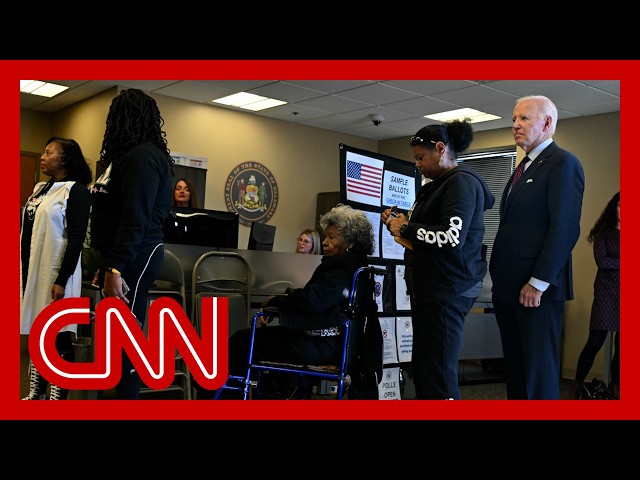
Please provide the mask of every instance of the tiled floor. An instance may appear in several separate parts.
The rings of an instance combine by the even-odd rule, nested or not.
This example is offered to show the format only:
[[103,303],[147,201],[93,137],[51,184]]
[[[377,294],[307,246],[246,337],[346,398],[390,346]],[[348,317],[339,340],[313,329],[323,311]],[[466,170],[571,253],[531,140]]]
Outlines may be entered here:
[[[506,400],[506,387],[499,368],[483,365],[476,361],[466,361],[460,363],[459,372],[461,396],[463,400]],[[25,337],[21,337],[23,342],[21,346],[21,386],[20,390],[21,398],[27,394],[29,389],[28,362]],[[181,391],[151,391],[141,395],[144,400],[163,399],[182,399]],[[402,399],[416,398],[413,392],[413,385],[410,378],[405,379]],[[561,379],[561,395],[563,399],[568,398],[572,382],[568,379]],[[72,392],[72,397],[76,399],[97,399],[96,392]],[[115,392],[111,390],[103,393],[103,399],[115,399]],[[317,395],[315,399],[333,399],[336,395]]]
[[[500,361],[491,361],[469,360],[471,361],[460,361],[458,370],[461,399],[466,400],[507,400],[506,387]],[[402,399],[415,399],[415,392],[413,382],[409,372],[404,372],[402,378]],[[571,388],[572,381],[568,379],[560,379],[561,399],[568,399]]]
[[[506,387],[502,373],[499,369],[495,370],[479,365],[475,362],[461,362],[459,367],[460,389],[462,399],[469,400],[507,400]],[[571,379],[560,379],[561,399],[568,399],[572,383]]]

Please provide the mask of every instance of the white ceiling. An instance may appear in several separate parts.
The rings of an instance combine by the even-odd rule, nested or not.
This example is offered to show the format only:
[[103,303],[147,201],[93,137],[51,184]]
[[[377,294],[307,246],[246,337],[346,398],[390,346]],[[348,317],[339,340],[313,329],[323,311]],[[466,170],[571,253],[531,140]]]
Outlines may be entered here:
[[[620,80],[392,80],[385,81],[355,80],[247,80],[173,81],[153,80],[137,81],[117,80],[111,81],[95,80],[87,81],[43,80],[71,87],[53,98],[21,93],[21,108],[49,113],[54,112],[117,85],[127,88],[138,88],[146,92],[210,105],[214,108],[227,108],[243,112],[376,140],[383,140],[414,135],[422,126],[435,122],[422,116],[448,110],[469,107],[502,117],[498,120],[473,124],[475,132],[510,127],[513,108],[517,98],[528,94],[541,94],[549,97],[558,107],[560,119],[565,119],[620,111]],[[289,102],[285,105],[252,113],[238,108],[211,104],[211,100],[242,91]],[[376,127],[370,118],[372,114],[384,115],[385,120]]]

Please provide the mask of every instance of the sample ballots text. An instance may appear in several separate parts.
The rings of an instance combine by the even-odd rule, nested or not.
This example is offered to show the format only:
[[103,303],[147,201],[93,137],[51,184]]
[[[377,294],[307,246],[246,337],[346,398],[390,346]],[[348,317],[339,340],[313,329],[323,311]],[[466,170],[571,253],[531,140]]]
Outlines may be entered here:
[[401,209],[408,210],[412,207],[415,198],[416,188],[416,181],[415,177],[405,175],[385,169],[382,194],[382,204],[385,206],[396,206]]
[[361,203],[378,207],[381,205],[381,195],[384,165],[383,161],[364,156],[351,152],[347,152],[346,157],[346,180],[347,200]]

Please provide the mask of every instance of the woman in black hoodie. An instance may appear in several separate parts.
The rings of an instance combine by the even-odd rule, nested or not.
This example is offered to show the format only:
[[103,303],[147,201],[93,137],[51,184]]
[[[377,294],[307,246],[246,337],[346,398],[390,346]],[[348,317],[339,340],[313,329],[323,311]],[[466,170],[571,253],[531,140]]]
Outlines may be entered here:
[[492,207],[495,199],[483,179],[471,169],[458,165],[456,159],[459,153],[467,149],[474,137],[470,123],[466,121],[453,121],[439,125],[430,125],[422,128],[410,140],[417,170],[431,181],[423,185],[417,193],[416,200],[408,215],[390,215],[391,209],[383,211],[381,218],[389,230],[405,247],[405,279],[411,300],[413,331],[412,362],[417,399],[460,399],[457,365],[463,342],[464,320],[474,303],[482,287],[482,281],[487,271],[486,250],[482,242],[484,234],[484,211]]
[[[169,213],[172,185],[173,163],[163,129],[164,121],[154,99],[138,89],[122,90],[113,100],[108,112],[99,163],[106,169],[92,187],[91,245],[100,252],[101,265],[97,276],[103,297],[116,297],[127,303],[142,329],[147,311],[148,290],[162,267],[164,256],[163,223]],[[126,353],[122,362],[122,378],[116,387],[117,399],[138,399],[141,380]]]

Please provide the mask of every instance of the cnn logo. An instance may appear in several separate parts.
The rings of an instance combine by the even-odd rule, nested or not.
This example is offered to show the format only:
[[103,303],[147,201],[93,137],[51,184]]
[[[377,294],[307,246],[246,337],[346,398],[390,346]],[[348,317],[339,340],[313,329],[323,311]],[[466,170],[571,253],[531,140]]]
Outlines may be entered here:
[[162,297],[151,302],[148,314],[148,339],[144,334],[137,321],[124,302],[111,296],[98,302],[95,313],[94,336],[94,362],[68,362],[58,355],[55,345],[56,335],[67,324],[90,324],[90,298],[65,298],[52,303],[37,316],[30,333],[28,343],[31,360],[42,376],[52,383],[69,390],[106,390],[115,387],[121,376],[122,352],[125,351],[145,384],[152,389],[165,389],[173,382],[175,375],[175,350],[179,352],[193,375],[194,380],[204,388],[212,390],[220,388],[227,378],[228,316],[228,299],[224,297],[204,297],[201,302],[201,336],[199,336],[179,303],[168,297]]

